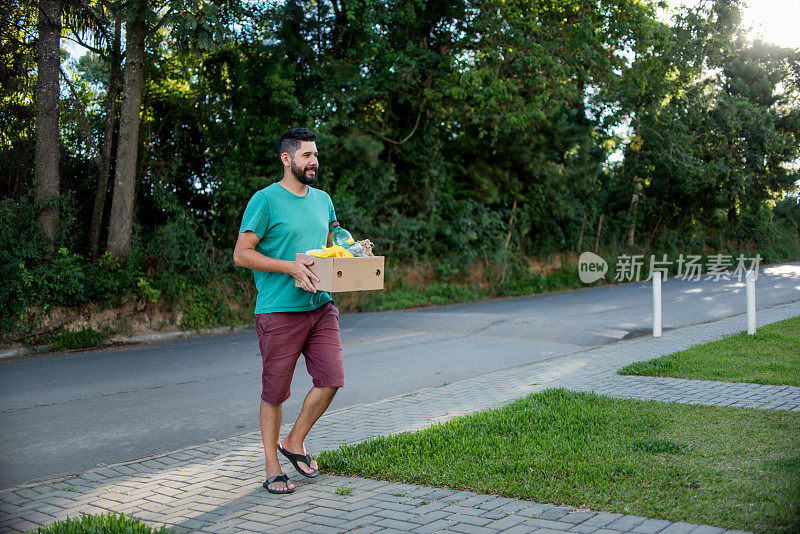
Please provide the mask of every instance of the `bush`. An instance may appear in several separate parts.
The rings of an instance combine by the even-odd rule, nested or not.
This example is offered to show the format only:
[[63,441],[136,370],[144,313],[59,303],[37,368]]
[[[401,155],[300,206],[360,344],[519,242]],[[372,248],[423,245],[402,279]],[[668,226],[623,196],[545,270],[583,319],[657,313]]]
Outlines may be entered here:
[[230,286],[219,282],[208,285],[184,285],[185,291],[183,297],[185,302],[184,311],[180,324],[182,328],[196,330],[232,324],[236,322],[237,317],[230,304]]
[[70,331],[62,328],[55,333],[49,350],[54,351],[79,350],[93,348],[102,345],[106,338],[105,334],[88,327],[80,330]]
[[80,519],[72,518],[57,522],[47,527],[41,527],[35,532],[39,534],[166,534],[172,532],[163,526],[157,529],[148,526],[139,519],[127,516],[123,514],[118,515],[110,512],[102,515],[82,515]]

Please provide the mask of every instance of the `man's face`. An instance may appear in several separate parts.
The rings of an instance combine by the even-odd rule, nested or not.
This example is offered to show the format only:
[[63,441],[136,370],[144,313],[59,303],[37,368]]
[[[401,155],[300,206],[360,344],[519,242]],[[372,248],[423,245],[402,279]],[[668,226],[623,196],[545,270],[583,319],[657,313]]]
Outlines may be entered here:
[[292,173],[302,184],[311,185],[315,183],[317,179],[318,165],[318,154],[315,142],[311,141],[302,141],[300,147],[291,159],[290,167]]

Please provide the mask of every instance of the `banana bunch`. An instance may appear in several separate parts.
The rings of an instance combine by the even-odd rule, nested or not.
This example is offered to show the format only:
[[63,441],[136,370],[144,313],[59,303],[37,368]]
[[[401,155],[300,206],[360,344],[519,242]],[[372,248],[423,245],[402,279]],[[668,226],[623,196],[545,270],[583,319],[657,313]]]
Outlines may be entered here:
[[348,257],[352,257],[354,255],[340,245],[334,245],[330,247],[323,246],[322,249],[316,249],[308,251],[308,255],[325,258]]

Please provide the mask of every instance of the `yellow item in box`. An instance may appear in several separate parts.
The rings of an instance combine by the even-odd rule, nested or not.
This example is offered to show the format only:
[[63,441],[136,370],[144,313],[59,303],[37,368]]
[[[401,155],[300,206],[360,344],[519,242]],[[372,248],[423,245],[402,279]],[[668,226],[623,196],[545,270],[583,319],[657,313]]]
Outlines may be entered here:
[[306,254],[317,257],[327,258],[346,257],[353,257],[353,254],[344,248],[338,245],[334,245],[331,247],[327,247],[323,246],[322,249],[314,249],[306,252]]

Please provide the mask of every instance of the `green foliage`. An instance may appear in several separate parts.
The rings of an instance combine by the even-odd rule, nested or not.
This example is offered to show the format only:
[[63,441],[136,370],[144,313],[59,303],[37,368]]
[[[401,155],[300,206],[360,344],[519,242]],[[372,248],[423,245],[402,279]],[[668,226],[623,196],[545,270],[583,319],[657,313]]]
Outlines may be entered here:
[[151,303],[157,303],[161,295],[161,290],[155,288],[151,285],[150,281],[143,277],[140,277],[137,282],[137,287],[140,297],[146,300]]
[[[25,199],[15,203],[9,199],[0,202],[0,273],[4,282],[0,287],[0,331],[7,333],[15,330],[15,323],[24,317],[27,311],[34,306],[45,308],[56,305],[75,306],[94,301],[109,302],[119,302],[125,299],[136,285],[140,267],[135,255],[126,263],[121,263],[105,255],[95,261],[84,255],[71,251],[65,246],[60,246],[52,257],[47,257],[36,220],[37,205]],[[63,226],[58,240],[65,241],[70,229]]]
[[82,350],[97,347],[103,344],[106,338],[106,335],[89,327],[86,327],[79,330],[72,331],[61,328],[52,335],[49,351],[55,351]]
[[55,523],[47,527],[40,527],[36,530],[36,534],[166,534],[172,532],[163,526],[159,528],[149,527],[139,519],[121,514],[110,513],[95,515],[84,514],[79,518],[69,518]]
[[[366,306],[420,305],[579,287],[575,268],[545,275],[532,272],[522,259],[601,248],[611,254],[760,251],[765,262],[800,259],[797,158],[800,154],[800,52],[748,39],[740,20],[741,1],[705,1],[664,23],[656,15],[658,2],[581,0],[576,2],[480,0],[423,3],[416,0],[259,3],[171,0],[160,14],[145,8],[140,14],[149,25],[161,19],[160,31],[148,33],[135,219],[137,244],[123,263],[89,253],[89,229],[97,180],[95,139],[103,138],[112,54],[108,53],[115,9],[137,10],[143,3],[97,5],[98,19],[82,20],[83,12],[65,11],[65,32],[81,29],[104,54],[89,53],[63,66],[77,92],[62,101],[60,228],[54,255],[43,246],[35,216],[42,207],[33,203],[35,69],[31,43],[36,11],[15,5],[0,15],[3,40],[0,99],[0,192],[0,331],[6,333],[33,307],[138,301],[188,306],[185,323],[193,328],[224,322],[223,298],[203,288],[232,272],[230,254],[243,210],[251,194],[281,177],[274,143],[291,126],[308,126],[319,133],[320,187],[331,194],[340,220],[358,237],[372,239],[377,252],[400,264],[434,264],[438,283],[423,291],[404,287],[367,301]],[[477,262],[487,266],[490,289],[464,289]]]
[[232,288],[224,286],[218,283],[203,286],[191,284],[184,281],[182,293],[183,304],[182,302],[183,314],[180,323],[181,328],[196,330],[224,325],[234,324],[237,318],[230,305],[230,292]]

